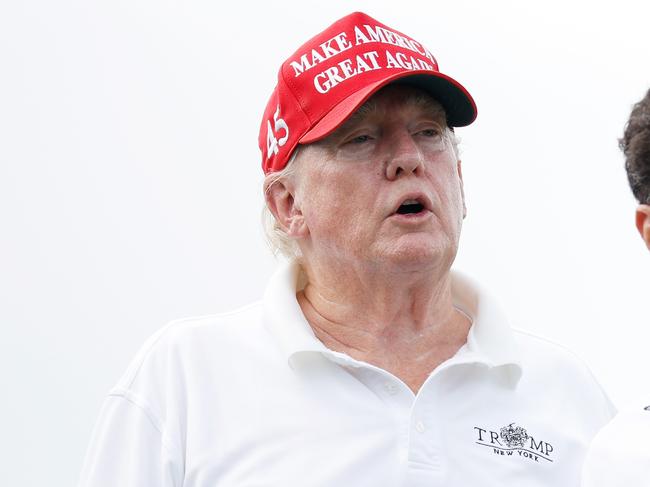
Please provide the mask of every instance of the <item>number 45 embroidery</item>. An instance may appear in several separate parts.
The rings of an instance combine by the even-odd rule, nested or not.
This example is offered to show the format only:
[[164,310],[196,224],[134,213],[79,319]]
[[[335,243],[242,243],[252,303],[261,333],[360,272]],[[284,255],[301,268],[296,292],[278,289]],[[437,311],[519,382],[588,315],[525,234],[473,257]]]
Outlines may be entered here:
[[[272,128],[270,121],[267,121],[267,157],[269,157],[273,154],[278,154],[279,148],[285,144],[289,135],[289,129],[285,121],[279,117],[280,108],[279,104],[274,115],[274,128]],[[276,134],[283,129],[285,134],[279,139],[276,138]]]

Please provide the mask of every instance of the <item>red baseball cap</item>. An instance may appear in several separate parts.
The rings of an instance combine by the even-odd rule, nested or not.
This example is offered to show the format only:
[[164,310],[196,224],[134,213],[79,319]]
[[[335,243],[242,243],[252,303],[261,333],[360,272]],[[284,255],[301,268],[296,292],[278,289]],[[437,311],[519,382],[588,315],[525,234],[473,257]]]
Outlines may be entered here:
[[475,103],[468,91],[458,82],[439,71],[437,60],[422,44],[360,12],[355,12],[339,20],[305,43],[283,63],[279,71],[277,84],[266,107],[260,128],[259,145],[262,152],[262,168],[267,174],[284,168],[297,145],[313,142],[325,137],[334,131],[371,96],[385,85],[395,81],[415,86],[431,94],[445,109],[449,127],[467,126],[475,120],[477,112]]

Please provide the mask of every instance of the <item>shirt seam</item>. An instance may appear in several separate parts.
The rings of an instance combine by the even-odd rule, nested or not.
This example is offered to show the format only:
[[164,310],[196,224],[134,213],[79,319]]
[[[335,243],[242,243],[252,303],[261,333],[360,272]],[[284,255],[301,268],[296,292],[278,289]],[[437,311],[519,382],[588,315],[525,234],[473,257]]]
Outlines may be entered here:
[[171,453],[182,459],[183,457],[181,448],[171,440],[165,432],[162,421],[158,417],[153,411],[146,400],[129,390],[123,389],[115,389],[108,394],[108,397],[113,397],[120,398],[133,405],[144,414],[157,432],[159,433],[162,445]]
[[193,316],[182,318],[177,319],[170,321],[168,326],[175,325],[187,322],[203,320],[212,318],[213,319],[235,315],[253,308],[262,304],[261,299],[256,301],[243,305],[235,309],[221,312],[213,313],[202,315]]
[[599,391],[601,395],[609,406],[604,413],[612,418],[618,411],[618,407],[613,402],[604,389],[587,363],[582,357],[572,350],[553,340],[517,327],[512,327],[513,331],[553,346],[571,356],[577,363],[581,367],[582,367],[593,383]]
[[234,310],[218,313],[176,319],[169,322],[157,331],[150,339],[151,340],[141,352],[139,363],[135,364],[126,384],[126,388],[122,389],[126,391],[132,386],[145,362],[156,345],[174,329],[185,324],[189,325],[194,321],[201,321],[211,319],[216,319],[223,318],[238,314],[261,305],[261,301],[256,301],[240,307]]

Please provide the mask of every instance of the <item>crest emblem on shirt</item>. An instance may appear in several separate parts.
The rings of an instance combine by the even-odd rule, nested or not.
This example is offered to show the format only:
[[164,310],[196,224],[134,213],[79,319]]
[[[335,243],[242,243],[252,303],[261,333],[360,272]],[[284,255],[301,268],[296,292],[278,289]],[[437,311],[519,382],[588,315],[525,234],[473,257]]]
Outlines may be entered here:
[[514,426],[513,427],[514,423],[512,423],[506,427],[502,427],[500,431],[500,436],[503,440],[506,445],[511,448],[516,447],[524,447],[524,443],[529,439],[526,429],[519,426]]

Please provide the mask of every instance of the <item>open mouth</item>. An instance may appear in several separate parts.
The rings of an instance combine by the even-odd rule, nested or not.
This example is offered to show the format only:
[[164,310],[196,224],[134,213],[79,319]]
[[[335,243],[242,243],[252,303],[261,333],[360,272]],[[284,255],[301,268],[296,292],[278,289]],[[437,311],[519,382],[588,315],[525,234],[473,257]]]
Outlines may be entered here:
[[411,199],[404,201],[398,208],[396,213],[402,215],[411,214],[415,214],[419,213],[424,210],[424,205],[417,200]]

